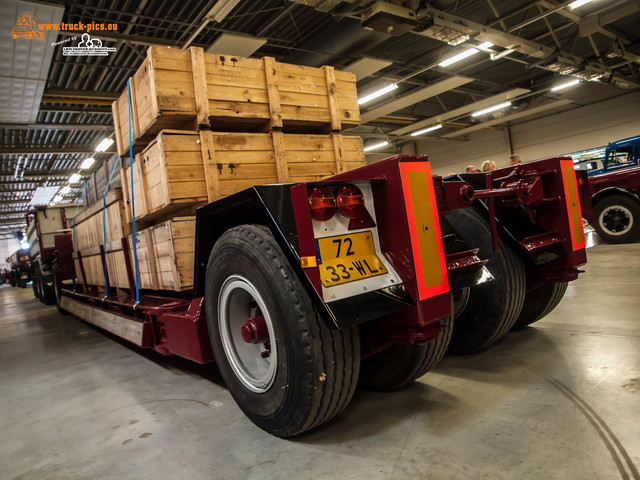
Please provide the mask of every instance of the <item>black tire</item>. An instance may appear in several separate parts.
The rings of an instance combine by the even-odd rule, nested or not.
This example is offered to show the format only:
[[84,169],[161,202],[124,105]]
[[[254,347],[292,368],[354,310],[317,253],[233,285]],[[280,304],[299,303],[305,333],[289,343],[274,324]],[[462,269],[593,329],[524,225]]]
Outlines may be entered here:
[[521,259],[503,239],[499,237],[499,252],[493,252],[491,231],[487,222],[479,212],[472,208],[451,211],[446,217],[470,248],[479,248],[479,257],[490,260],[486,266],[493,276],[494,280],[475,286],[470,289],[467,305],[456,317],[452,337],[448,351],[453,354],[469,354],[484,348],[504,336],[511,328],[518,318],[524,301],[526,280],[524,265]]
[[29,279],[28,277],[20,277],[19,280],[19,287],[22,288],[26,289]]
[[599,236],[608,243],[616,244],[633,242],[640,239],[640,206],[633,198],[623,195],[613,195],[604,198],[597,202],[594,207],[595,229]]
[[435,339],[424,345],[420,346],[396,343],[386,350],[375,354],[361,361],[359,384],[364,388],[375,391],[386,392],[396,390],[409,384],[421,377],[434,368],[446,353],[453,331],[453,313],[450,318],[441,321],[442,329]]
[[9,274],[9,282],[12,287],[16,287],[17,285],[17,278],[16,273],[15,271],[11,271]]
[[52,264],[52,269],[54,300],[55,304],[58,311],[61,315],[68,315],[69,312],[60,307],[61,291],[62,283],[57,263]]
[[[205,293],[208,329],[215,358],[225,383],[238,405],[252,422],[267,432],[280,437],[290,437],[316,427],[338,415],[348,404],[356,388],[360,362],[360,340],[357,328],[338,330],[328,328],[313,308],[309,298],[270,232],[261,226],[245,225],[233,228],[222,235],[215,245],[208,260]],[[255,345],[244,342],[240,336],[240,327],[251,318],[263,318],[267,341]]]
[[526,294],[523,306],[519,316],[512,328],[512,330],[522,329],[543,318],[549,314],[561,301],[567,289],[568,282],[548,282],[539,286]]

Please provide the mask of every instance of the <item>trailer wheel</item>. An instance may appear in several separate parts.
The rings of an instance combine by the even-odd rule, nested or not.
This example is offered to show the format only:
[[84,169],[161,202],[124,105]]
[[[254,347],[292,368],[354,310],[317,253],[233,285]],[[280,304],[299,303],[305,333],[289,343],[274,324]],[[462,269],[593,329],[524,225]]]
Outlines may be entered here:
[[623,195],[614,195],[603,198],[594,205],[595,228],[599,236],[609,243],[617,244],[634,242],[640,238],[640,205],[631,198]]
[[567,289],[568,282],[547,282],[531,291],[526,294],[524,303],[520,315],[511,330],[521,329],[547,316],[561,301]]
[[495,280],[471,287],[467,304],[455,319],[455,325],[448,352],[455,354],[469,354],[489,345],[504,336],[511,328],[518,318],[524,301],[526,280],[524,265],[521,259],[506,242],[499,238],[499,252],[493,252],[491,231],[487,222],[479,212],[472,208],[451,211],[447,216],[454,228],[471,248],[480,248],[479,257],[490,260],[486,266]]
[[244,225],[229,230],[217,241],[208,260],[205,290],[205,302],[208,329],[214,354],[222,376],[232,396],[249,419],[265,431],[280,437],[289,437],[311,429],[335,417],[347,406],[356,388],[360,362],[360,342],[357,328],[334,330],[327,327],[312,306],[309,298],[270,232],[262,226]]
[[61,294],[61,290],[62,282],[60,277],[59,268],[57,263],[53,263],[52,268],[53,285],[55,301],[56,307],[59,313],[63,315],[67,315],[70,313],[63,309],[60,304]]
[[396,390],[407,385],[421,377],[436,366],[444,355],[450,342],[453,330],[453,313],[450,318],[441,321],[442,329],[437,337],[425,345],[419,346],[400,343],[396,343],[386,350],[382,351],[362,360],[359,381],[360,386],[370,390],[384,392]]

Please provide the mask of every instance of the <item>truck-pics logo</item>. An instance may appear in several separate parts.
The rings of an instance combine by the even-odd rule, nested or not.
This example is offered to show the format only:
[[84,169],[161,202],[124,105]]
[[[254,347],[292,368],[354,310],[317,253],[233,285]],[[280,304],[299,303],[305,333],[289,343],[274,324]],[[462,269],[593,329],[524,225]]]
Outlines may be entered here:
[[63,56],[107,56],[111,53],[116,51],[116,48],[112,47],[103,47],[101,39],[95,38],[91,38],[88,33],[84,33],[81,37],[80,41],[76,47],[63,47]]
[[24,11],[22,14],[18,15],[16,23],[12,30],[12,38],[15,39],[19,38],[34,39],[44,39],[44,32],[37,29],[36,18],[28,11]]

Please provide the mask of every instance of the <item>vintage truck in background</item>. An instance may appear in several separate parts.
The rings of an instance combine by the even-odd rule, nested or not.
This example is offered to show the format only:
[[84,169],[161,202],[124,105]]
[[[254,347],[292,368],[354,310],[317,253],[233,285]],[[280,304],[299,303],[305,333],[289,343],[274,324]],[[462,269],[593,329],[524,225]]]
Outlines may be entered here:
[[[588,169],[588,180],[581,192],[581,202],[586,218],[595,229],[600,237],[610,243],[628,243],[640,240],[640,135],[610,143],[606,148],[601,168],[598,162],[593,162],[588,165],[597,167]],[[592,206],[594,214],[589,214],[592,210],[587,207]]]

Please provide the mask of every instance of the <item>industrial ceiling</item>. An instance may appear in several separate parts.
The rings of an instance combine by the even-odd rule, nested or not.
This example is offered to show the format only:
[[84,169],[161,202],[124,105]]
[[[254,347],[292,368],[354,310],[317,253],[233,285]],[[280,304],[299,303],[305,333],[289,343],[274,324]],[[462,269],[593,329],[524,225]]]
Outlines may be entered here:
[[[3,34],[0,80],[4,93],[0,127],[0,239],[25,226],[24,216],[38,187],[65,187],[74,172],[83,177],[64,194],[61,203],[78,202],[86,176],[114,153],[114,145],[105,152],[94,151],[102,140],[113,136],[110,104],[125,87],[126,81],[142,63],[149,44],[178,47],[199,46],[210,52],[257,57],[272,56],[281,61],[311,66],[330,65],[356,73],[360,100],[383,89],[387,92],[361,104],[363,124],[348,133],[361,135],[369,147],[386,142],[391,149],[427,136],[445,138],[463,138],[470,132],[529,119],[624,94],[640,87],[640,0],[595,0],[588,2],[541,0],[406,1],[336,0],[185,0],[179,3],[156,0],[87,0],[81,5],[71,0],[50,0],[45,4],[8,0],[1,7],[3,31],[11,29],[19,12],[30,10],[42,21],[72,23],[117,23],[118,30],[95,33],[105,46],[116,50],[105,56],[64,56],[62,42],[78,35],[77,31],[46,32],[46,39],[11,38]],[[582,82],[579,95],[572,88],[554,89],[576,79]],[[90,169],[79,169],[88,156],[97,160]],[[503,104],[502,108],[478,115],[479,111]]]

